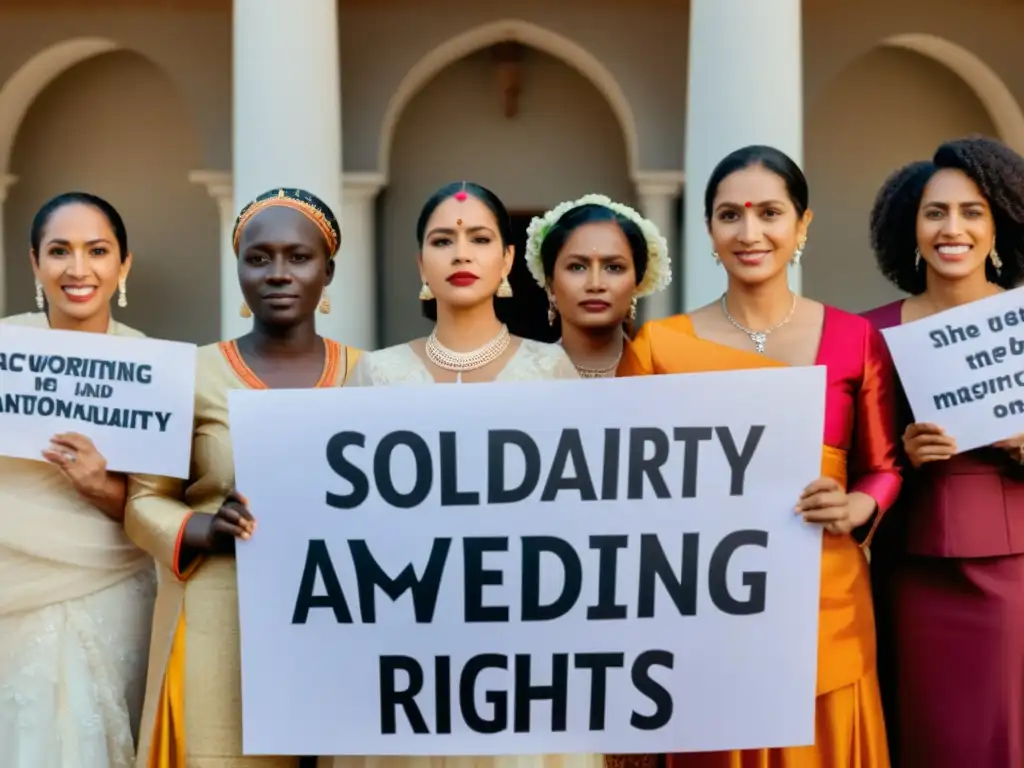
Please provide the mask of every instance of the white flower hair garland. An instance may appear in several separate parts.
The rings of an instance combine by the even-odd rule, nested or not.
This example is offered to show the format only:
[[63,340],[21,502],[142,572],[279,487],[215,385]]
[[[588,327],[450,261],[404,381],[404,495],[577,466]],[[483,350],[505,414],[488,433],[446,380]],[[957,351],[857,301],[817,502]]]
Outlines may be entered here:
[[555,224],[569,211],[582,205],[593,204],[604,207],[632,221],[638,226],[646,241],[648,258],[644,276],[636,290],[635,297],[644,297],[662,290],[671,283],[672,271],[667,242],[655,224],[630,207],[614,201],[602,194],[588,194],[576,200],[563,202],[540,217],[534,217],[527,228],[527,243],[525,249],[526,263],[536,282],[544,289],[548,287],[541,255],[541,246]]

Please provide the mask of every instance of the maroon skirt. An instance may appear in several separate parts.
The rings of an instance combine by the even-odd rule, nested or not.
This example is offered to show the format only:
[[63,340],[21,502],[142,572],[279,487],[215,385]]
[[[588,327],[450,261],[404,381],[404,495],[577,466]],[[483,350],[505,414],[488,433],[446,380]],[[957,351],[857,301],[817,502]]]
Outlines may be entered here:
[[896,646],[895,670],[897,679],[898,743],[893,762],[903,768],[1016,768],[1024,765],[1024,554],[999,557],[965,559],[909,556],[896,566],[891,586],[893,632]]

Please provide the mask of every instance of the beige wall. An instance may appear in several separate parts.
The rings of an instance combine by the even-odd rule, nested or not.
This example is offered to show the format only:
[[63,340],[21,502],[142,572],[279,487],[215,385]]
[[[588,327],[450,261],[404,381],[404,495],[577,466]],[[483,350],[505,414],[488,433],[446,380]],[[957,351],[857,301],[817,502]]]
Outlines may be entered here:
[[[499,116],[496,78],[485,56],[463,59],[428,83],[399,118],[392,148],[389,184],[381,199],[382,341],[395,341],[420,331],[412,254],[414,217],[424,194],[443,180],[466,175],[489,181],[517,207],[541,206],[600,185],[608,193],[630,199],[632,171],[681,169],[683,154],[688,7],[684,0],[561,0],[506,0],[340,1],[340,26],[345,170],[380,171],[383,123],[393,94],[416,63],[453,36],[499,19],[520,19],[571,41],[596,58],[625,95],[635,128],[636,162],[630,169],[621,126],[596,87],[549,56],[533,55],[526,64],[522,116],[511,122]],[[140,55],[112,54],[78,65],[52,83],[36,102],[19,129],[9,169],[21,178],[10,191],[3,217],[8,266],[5,295],[9,312],[32,302],[23,251],[33,207],[50,193],[78,186],[109,196],[124,211],[139,258],[125,318],[152,334],[206,341],[217,337],[217,211],[205,190],[187,183],[189,170],[229,170],[231,141],[231,19],[225,2],[191,3],[178,10],[146,10],[144,4],[86,12],[39,3],[40,10],[1,11],[0,83],[45,49],[73,38],[100,37]],[[1018,44],[1024,29],[1024,4],[998,0],[862,0],[856,3],[818,0],[805,3],[806,162],[817,216],[806,260],[805,292],[854,310],[892,295],[874,275],[866,237],[866,214],[877,185],[894,166],[928,154],[939,140],[971,131],[994,132],[993,120],[974,92],[941,61],[879,46],[896,34],[928,34],[953,42],[982,59],[1018,102],[1024,101],[1024,68],[1019,65]],[[11,110],[0,93],[0,125]],[[472,138],[453,140],[453,123]],[[777,87],[767,66],[763,87]]]

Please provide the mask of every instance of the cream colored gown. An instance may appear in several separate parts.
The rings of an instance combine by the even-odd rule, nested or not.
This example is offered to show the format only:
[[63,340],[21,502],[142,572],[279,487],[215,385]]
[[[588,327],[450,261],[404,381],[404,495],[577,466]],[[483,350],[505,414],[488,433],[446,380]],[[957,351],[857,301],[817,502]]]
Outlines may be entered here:
[[[603,768],[602,755],[575,754],[571,755],[524,755],[493,757],[337,757],[320,759],[319,768]],[[420,355],[407,343],[366,354],[353,373],[351,386],[380,386],[410,384],[431,384],[435,381]],[[506,364],[495,377],[495,381],[518,381],[579,378],[574,365],[560,346],[523,339]]]
[[[145,706],[143,711],[137,768],[297,768],[299,757],[243,757],[240,650],[236,562],[234,556],[220,555],[197,558],[182,570],[179,549],[186,520],[193,514],[215,514],[234,485],[234,461],[228,418],[228,392],[237,389],[263,389],[267,388],[242,359],[232,341],[201,347],[198,352],[192,463],[189,481],[142,475],[130,476],[125,526],[130,538],[155,557],[159,578]],[[360,352],[326,339],[325,364],[317,387],[344,386]]]
[[[0,457],[0,767],[5,768],[128,768],[134,761],[133,730],[137,730],[143,695],[156,578],[151,558],[127,539],[122,526],[82,498],[56,466],[41,462]],[[46,329],[49,324],[43,312],[5,318],[0,322]],[[138,338],[144,335],[112,320],[107,333]]]

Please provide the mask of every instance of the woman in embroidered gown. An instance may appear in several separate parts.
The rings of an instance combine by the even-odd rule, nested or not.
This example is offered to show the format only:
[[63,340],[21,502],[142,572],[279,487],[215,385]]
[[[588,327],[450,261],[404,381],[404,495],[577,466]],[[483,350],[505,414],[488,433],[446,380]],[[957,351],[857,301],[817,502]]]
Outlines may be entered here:
[[631,208],[601,195],[591,194],[577,200],[563,203],[530,223],[525,257],[533,277],[548,294],[548,324],[560,323],[561,344],[583,378],[613,378],[621,358],[626,339],[631,333],[639,299],[665,288],[671,281],[671,268],[666,241],[655,225]]
[[192,468],[188,483],[148,475],[130,477],[126,526],[129,536],[156,559],[160,575],[138,761],[140,768],[297,768],[298,757],[242,757],[239,631],[234,540],[251,536],[257,526],[234,487],[234,471],[228,417],[228,393],[234,389],[343,387],[360,353],[315,333],[315,311],[330,311],[325,289],[333,277],[341,235],[335,216],[319,199],[302,190],[286,189],[267,192],[243,209],[233,231],[239,278],[245,300],[241,314],[255,318],[250,334],[199,349]]
[[626,350],[619,375],[643,375],[815,364],[827,366],[828,378],[822,476],[808,485],[797,507],[806,520],[824,526],[821,578],[821,596],[815,744],[805,747],[668,755],[669,768],[889,768],[889,759],[875,663],[875,637],[868,564],[854,533],[870,534],[872,525],[891,505],[901,486],[894,421],[895,403],[891,362],[880,334],[863,319],[793,294],[787,284],[786,266],[801,257],[811,220],[806,179],[792,160],[775,148],[755,146],[740,149],[726,157],[713,172],[705,193],[705,212],[715,258],[728,274],[728,288],[719,300],[692,313],[646,324]]
[[578,378],[575,369],[561,346],[512,337],[507,328],[497,318],[493,301],[513,295],[508,280],[514,257],[510,218],[501,200],[490,190],[469,182],[456,182],[441,188],[427,201],[418,219],[416,234],[420,249],[418,261],[422,284],[419,297],[423,301],[436,302],[436,325],[430,336],[366,354],[354,371],[353,384],[362,386]]
[[[893,661],[888,687],[894,690],[888,722],[895,724],[894,755],[901,766],[1001,768],[1024,765],[1024,528],[1024,451],[1021,436],[961,454],[939,425],[915,423],[904,399],[900,426],[910,467],[899,515],[879,530],[880,557],[872,559],[880,610],[888,610],[892,635],[880,635],[880,647],[890,648]],[[970,138],[942,144],[930,163],[914,163],[893,175],[881,189],[872,212],[872,242],[882,273],[911,297],[878,308],[865,315],[880,329],[909,322],[1016,287],[1024,276],[1024,158],[994,139]]]
[[[88,437],[75,433],[54,436],[51,446],[41,446],[41,462],[0,457],[0,764],[6,768],[128,768],[135,757],[133,735],[141,709],[155,581],[152,559],[128,540],[123,529],[126,477],[106,471],[105,461]],[[31,260],[36,279],[36,299],[40,312],[5,318],[6,324],[137,337],[143,334],[111,319],[110,301],[119,291],[121,307],[126,305],[126,280],[132,264],[123,219],[109,203],[91,194],[72,192],[53,198],[37,213],[31,228]]]
[[[430,337],[365,354],[353,374],[353,384],[366,386],[557,379],[578,379],[574,367],[561,346],[512,337],[495,315],[494,297],[506,298],[511,295],[507,277],[512,267],[511,222],[504,205],[492,191],[467,181],[443,186],[426,202],[417,224],[417,239],[420,244],[419,266],[422,280],[421,301],[436,301],[436,326]],[[319,763],[326,768],[601,768],[601,756],[580,754],[493,757],[387,757],[383,756],[323,758]]]

